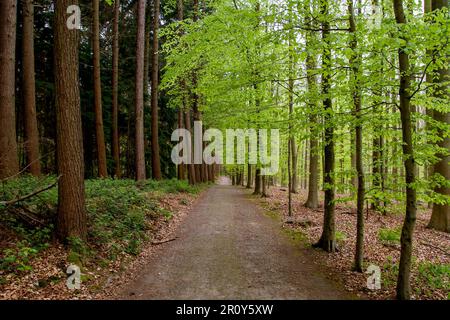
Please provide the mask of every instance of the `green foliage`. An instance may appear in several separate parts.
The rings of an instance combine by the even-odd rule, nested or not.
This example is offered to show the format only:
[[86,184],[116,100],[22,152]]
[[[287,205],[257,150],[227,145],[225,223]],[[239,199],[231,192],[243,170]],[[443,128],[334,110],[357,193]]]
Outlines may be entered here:
[[[206,185],[191,186],[185,181],[180,181],[175,179],[158,181],[148,180],[141,184],[137,184],[134,180],[95,179],[85,181],[86,205],[88,220],[88,237],[87,242],[75,237],[68,238],[68,261],[81,266],[94,259],[99,259],[103,264],[105,260],[99,253],[106,253],[106,258],[114,260],[122,253],[134,255],[138,254],[142,245],[148,238],[147,232],[150,223],[159,217],[163,217],[168,220],[172,218],[172,212],[159,206],[158,198],[168,193],[187,193],[194,194],[200,192]],[[33,227],[25,223],[15,215],[14,209],[20,210],[19,205],[13,208],[1,208],[0,222],[2,226],[13,232],[20,240],[15,247],[5,248],[0,252],[0,270],[11,272],[23,272],[30,271],[30,260],[42,250],[47,249],[54,230],[53,222],[43,226]],[[49,176],[38,178],[26,175],[22,177],[4,182],[1,196],[1,200],[9,200],[22,196],[54,181],[55,177]],[[57,187],[39,194],[24,201],[20,205],[33,210],[37,216],[49,219],[43,221],[56,221]]]
[[5,270],[11,272],[26,272],[32,270],[32,267],[29,265],[30,259],[38,253],[37,249],[29,247],[26,241],[20,241],[16,247],[4,249],[2,253],[2,257],[0,260],[0,270]]
[[384,228],[380,228],[378,232],[378,238],[380,241],[384,241],[392,243],[400,243],[401,231],[401,229],[399,228],[394,229]]
[[341,231],[337,230],[335,234],[336,239],[338,242],[342,242],[346,240],[347,240],[347,236],[346,233],[345,233]]
[[423,280],[433,289],[443,289],[450,292],[450,264],[437,264],[430,262],[423,262],[418,264],[419,277]]

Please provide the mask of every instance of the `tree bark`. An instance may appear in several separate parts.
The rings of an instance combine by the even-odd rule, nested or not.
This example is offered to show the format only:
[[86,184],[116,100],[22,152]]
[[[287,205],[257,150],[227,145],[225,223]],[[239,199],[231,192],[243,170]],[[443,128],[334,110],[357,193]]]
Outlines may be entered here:
[[[318,195],[319,167],[319,146],[315,127],[317,124],[317,116],[315,113],[317,108],[317,104],[313,102],[314,96],[317,90],[317,84],[316,77],[314,74],[316,65],[314,57],[308,52],[306,59],[307,84],[308,92],[312,94],[308,104],[310,113],[309,117],[310,123],[309,128],[310,136],[309,141],[310,145],[309,152],[309,166],[308,189],[308,196],[305,205],[306,208],[317,209],[319,204]],[[310,34],[306,34],[306,47],[309,47],[311,41]],[[310,12],[309,2],[307,2],[307,11]]]
[[79,35],[78,29],[68,30],[66,26],[67,12],[67,6],[79,4],[77,0],[56,0],[55,5],[55,21],[54,25],[55,35],[54,43],[55,79],[56,110],[57,132],[56,138],[57,150],[57,163],[58,173],[61,177],[58,186],[58,203],[57,232],[60,239],[64,241],[69,237],[78,237],[85,240],[87,233],[87,228],[85,206],[84,177],[83,143],[80,104],[79,78],[78,69],[79,64],[78,57]]
[[0,180],[14,175],[19,172],[19,164],[17,151],[16,130],[15,101],[15,68],[16,46],[16,33],[17,5],[16,0],[2,0],[0,3],[0,15],[2,19],[0,26],[0,115],[0,148],[1,152],[0,159]]
[[135,91],[135,155],[136,177],[136,181],[141,181],[146,179],[145,161],[144,132],[144,60],[145,50],[144,46],[145,42],[145,14],[146,0],[138,0],[137,9],[137,26],[136,49],[136,68]]
[[247,166],[247,181],[246,188],[249,189],[252,187],[252,165],[248,163]]
[[359,82],[359,78],[361,74],[361,56],[356,52],[358,45],[356,31],[355,14],[354,16],[353,0],[347,0],[348,7],[350,31],[352,35],[350,46],[353,52],[349,62],[352,70],[351,81],[353,84],[352,90],[353,106],[355,114],[355,154],[355,164],[357,175],[357,224],[355,253],[353,269],[358,272],[363,272],[364,254],[364,207],[365,187],[363,167],[362,146],[362,134],[361,111],[361,94]]
[[161,173],[159,139],[159,129],[158,106],[159,63],[159,41],[158,36],[159,26],[160,0],[153,0],[154,11],[153,20],[153,41],[152,64],[152,68],[151,105],[151,137],[152,145],[151,143],[152,165],[152,178],[159,181],[162,177]]
[[[409,56],[404,47],[400,47],[398,51],[399,62],[400,82],[399,96],[400,100],[400,116],[401,116],[404,163],[406,180],[406,206],[405,217],[402,229],[401,238],[401,251],[397,284],[397,299],[404,300],[410,299],[411,295],[410,277],[413,233],[416,220],[416,191],[413,185],[415,181],[415,162],[413,150],[410,96],[411,72],[409,62]],[[396,23],[400,26],[407,24],[402,0],[393,0]],[[399,36],[406,42],[404,35]]]
[[325,192],[324,201],[324,218],[322,234],[318,242],[314,245],[323,249],[328,252],[334,252],[336,249],[335,226],[335,205],[334,201],[335,195],[334,176],[335,157],[334,148],[334,130],[332,122],[332,100],[329,95],[331,86],[331,78],[330,74],[331,60],[330,31],[329,15],[328,10],[329,5],[328,0],[323,0],[320,5],[321,13],[324,17],[322,23],[322,38],[324,43],[324,47],[322,55],[322,64],[325,71],[322,75],[322,91],[324,98],[323,102],[325,115],[324,150],[324,185]]
[[113,69],[112,74],[112,151],[114,163],[114,175],[117,179],[121,177],[120,159],[120,144],[119,140],[118,117],[119,110],[118,93],[119,62],[119,28],[120,6],[120,0],[115,0],[114,5],[113,35],[112,54],[112,65]]
[[[441,128],[438,132],[439,139],[438,146],[442,150],[446,150],[446,152],[440,152],[437,154],[438,162],[434,164],[433,170],[434,174],[438,174],[446,179],[447,185],[440,185],[436,187],[434,191],[439,194],[447,196],[450,196],[450,188],[447,183],[450,179],[450,138],[447,131]],[[435,203],[433,206],[431,219],[428,225],[431,228],[446,232],[450,232],[450,207],[448,203],[442,204]],[[445,99],[449,97],[449,93],[450,69],[443,67],[437,70],[436,74],[433,78],[435,97],[438,98]],[[433,110],[433,119],[443,124],[450,125],[450,113]],[[448,0],[432,0],[432,11],[450,7]],[[447,61],[446,65],[450,65],[450,60],[448,56],[445,56],[445,52],[439,51],[436,48],[435,55],[444,55],[444,57]]]
[[39,147],[39,136],[36,112],[35,79],[34,44],[34,9],[33,0],[23,0],[23,43],[22,47],[23,71],[24,124],[25,132],[25,148],[27,159],[27,164],[29,171],[32,175],[39,176],[41,173],[41,169]]
[[101,61],[100,48],[100,40],[99,17],[99,0],[92,0],[93,12],[92,40],[93,44],[93,60],[94,82],[94,103],[95,123],[95,127],[97,147],[98,173],[100,177],[107,177],[106,148],[105,144],[103,120],[102,107],[101,77],[100,63]]

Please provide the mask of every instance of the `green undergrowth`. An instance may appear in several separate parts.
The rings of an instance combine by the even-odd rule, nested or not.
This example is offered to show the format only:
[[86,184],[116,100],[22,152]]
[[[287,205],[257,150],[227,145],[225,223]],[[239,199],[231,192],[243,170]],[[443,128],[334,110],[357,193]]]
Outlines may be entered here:
[[[175,179],[158,181],[148,180],[139,184],[129,179],[116,180],[112,179],[94,179],[85,181],[86,209],[88,220],[88,238],[86,242],[76,238],[68,238],[68,262],[81,265],[94,264],[105,266],[122,254],[137,255],[140,251],[143,243],[149,239],[150,229],[154,220],[161,218],[169,220],[173,214],[159,205],[158,199],[168,193],[182,193],[195,194],[200,192],[207,185],[191,186],[185,181],[180,181]],[[10,241],[0,242],[0,285],[2,280],[1,273],[19,273],[31,271],[30,261],[42,251],[55,243],[55,236],[56,214],[58,195],[57,186],[11,206],[0,205],[0,227],[17,241]],[[5,181],[0,186],[0,201],[7,201],[21,197],[50,184],[57,179],[53,176],[46,176],[39,178],[24,176],[18,179]]]

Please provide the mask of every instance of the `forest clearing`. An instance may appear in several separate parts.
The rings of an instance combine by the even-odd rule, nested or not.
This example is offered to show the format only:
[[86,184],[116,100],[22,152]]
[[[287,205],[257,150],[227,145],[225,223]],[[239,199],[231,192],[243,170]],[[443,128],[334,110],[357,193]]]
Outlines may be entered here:
[[0,299],[5,300],[375,300],[450,300],[450,13],[448,0],[1,0],[0,5],[0,229]]

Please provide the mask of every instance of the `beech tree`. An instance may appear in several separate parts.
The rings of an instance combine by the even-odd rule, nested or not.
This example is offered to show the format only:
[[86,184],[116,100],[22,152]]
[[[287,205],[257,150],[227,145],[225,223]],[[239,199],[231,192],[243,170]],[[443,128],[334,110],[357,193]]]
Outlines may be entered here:
[[[443,110],[433,110],[433,116],[434,120],[443,125],[438,130],[438,135],[439,139],[438,146],[440,150],[437,155],[438,159],[433,168],[433,173],[439,176],[440,181],[437,185],[434,191],[440,195],[450,197],[450,187],[449,183],[450,177],[450,137],[447,129],[450,124],[450,112]],[[449,55],[445,53],[445,47],[438,47],[434,49],[433,54],[436,60],[440,60],[441,64],[432,76],[432,81],[434,85],[433,92],[434,97],[438,100],[446,101],[450,95],[450,71],[449,67],[450,62]],[[429,223],[429,227],[446,232],[450,232],[450,206],[448,202],[444,200],[439,203],[434,204],[432,211],[432,215]],[[447,13],[443,12],[448,15],[449,5],[448,0],[431,0],[431,7],[432,11],[437,12],[447,8]]]
[[334,252],[336,249],[335,226],[335,201],[334,169],[335,165],[334,142],[334,130],[332,122],[332,98],[330,97],[331,77],[331,61],[332,57],[331,52],[330,38],[329,7],[328,0],[320,0],[320,12],[322,16],[321,26],[322,30],[323,51],[322,56],[322,87],[324,115],[325,130],[324,133],[324,197],[324,217],[323,228],[321,237],[315,246],[320,247],[329,252]]
[[[402,300],[406,299],[410,299],[411,293],[410,279],[412,246],[412,240],[416,219],[416,191],[414,185],[416,173],[412,137],[411,102],[410,88],[411,90],[411,73],[409,55],[404,45],[398,49],[400,80],[399,96],[400,102],[399,108],[401,117],[404,163],[405,169],[406,191],[406,205],[405,218],[401,235],[401,252],[397,285],[397,298]],[[394,0],[393,2],[396,21],[399,26],[400,39],[407,43],[404,27],[407,23],[402,0]]]

